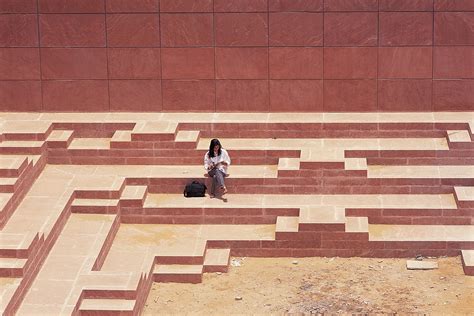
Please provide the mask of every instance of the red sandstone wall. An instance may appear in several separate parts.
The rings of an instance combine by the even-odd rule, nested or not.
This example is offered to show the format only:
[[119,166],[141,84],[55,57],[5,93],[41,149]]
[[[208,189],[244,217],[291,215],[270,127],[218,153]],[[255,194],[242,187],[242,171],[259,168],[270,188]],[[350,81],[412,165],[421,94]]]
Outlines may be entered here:
[[7,111],[367,111],[433,111],[474,110],[474,0],[56,0],[0,0],[0,110]]

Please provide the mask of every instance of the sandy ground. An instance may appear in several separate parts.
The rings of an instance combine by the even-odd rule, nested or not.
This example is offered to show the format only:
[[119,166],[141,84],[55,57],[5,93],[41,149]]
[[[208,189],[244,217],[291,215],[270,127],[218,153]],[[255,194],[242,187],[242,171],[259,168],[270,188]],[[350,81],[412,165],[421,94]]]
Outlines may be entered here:
[[171,314],[231,314],[332,313],[407,313],[449,315],[474,315],[474,278],[463,274],[460,257],[452,258],[426,259],[438,261],[440,269],[427,271],[406,270],[406,259],[324,258],[234,258],[242,263],[240,267],[231,267],[228,273],[219,274],[213,273],[205,274],[200,284],[154,283],[144,309],[144,315]]

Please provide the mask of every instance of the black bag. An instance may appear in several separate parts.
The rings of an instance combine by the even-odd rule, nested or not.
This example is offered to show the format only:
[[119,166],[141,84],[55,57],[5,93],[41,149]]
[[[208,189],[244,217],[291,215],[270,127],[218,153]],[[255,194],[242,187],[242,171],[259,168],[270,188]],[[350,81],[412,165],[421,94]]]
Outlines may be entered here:
[[191,184],[187,184],[183,193],[185,197],[204,197],[207,189],[206,185],[197,181],[193,181]]

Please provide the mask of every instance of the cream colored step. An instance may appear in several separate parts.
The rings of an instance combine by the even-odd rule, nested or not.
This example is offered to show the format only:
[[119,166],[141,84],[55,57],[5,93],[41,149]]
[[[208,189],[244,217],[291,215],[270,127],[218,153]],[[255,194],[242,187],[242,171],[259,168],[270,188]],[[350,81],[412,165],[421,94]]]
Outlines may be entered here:
[[474,265],[474,250],[462,250],[461,252],[462,258],[464,262],[464,265],[469,267],[473,267]]
[[119,200],[115,199],[76,199],[78,198],[74,199],[71,205],[74,206],[83,207],[87,207],[87,206],[91,207],[96,206],[107,207],[111,207],[118,206],[118,204]]
[[204,264],[205,268],[207,266],[214,266],[212,267],[218,266],[227,267],[229,263],[230,257],[230,249],[207,249],[205,255]]
[[455,193],[459,201],[474,201],[474,187],[454,187]]
[[20,169],[25,166],[28,162],[28,157],[26,156],[17,156],[3,155],[1,156],[0,157],[0,169],[12,169],[16,170]]
[[71,138],[73,135],[74,131],[70,130],[53,130],[50,134],[47,139],[48,142],[68,142]]
[[[229,138],[221,138],[220,140],[223,146],[228,149],[241,150],[251,150],[257,148],[271,150],[296,150],[308,148],[324,154],[324,150],[328,151],[345,150],[349,149],[356,150],[442,150],[440,149],[448,150],[449,148],[446,138],[320,138],[301,138],[297,139],[285,138],[278,139],[256,138],[249,139]],[[203,150],[207,148],[211,138],[200,138],[197,148]]]
[[345,158],[344,161],[344,169],[347,170],[367,170],[367,159],[365,158]]
[[27,261],[27,259],[11,258],[0,258],[0,269],[19,269],[23,268]]
[[6,308],[14,294],[17,289],[22,281],[22,278],[10,278],[2,277],[4,278],[0,278],[0,313],[3,315]]
[[203,266],[201,265],[163,265],[157,264],[155,267],[153,274],[201,274]]
[[[139,165],[117,166],[109,165],[110,166],[101,165],[94,168],[94,176],[111,176],[134,177],[168,178],[203,178],[205,173],[204,167],[200,165],[150,165],[145,166]],[[236,165],[229,167],[230,178],[277,178],[277,165]]]
[[321,123],[321,122],[334,123],[384,122],[389,123],[410,122],[431,123],[436,122],[459,123],[468,123],[473,121],[474,112],[463,111],[465,112],[413,112],[381,113],[377,112],[361,113],[344,112],[338,113],[300,113],[296,112],[289,115],[285,113],[214,113],[142,113],[138,112],[124,113],[48,113],[2,113],[1,118],[8,120],[36,120],[62,122],[124,122],[154,120],[204,123],[217,122],[227,123],[236,122],[283,123],[288,122]]
[[368,178],[429,178],[433,179],[446,178],[456,178],[465,179],[474,178],[474,166],[469,165],[451,166],[386,166],[370,165],[368,168]]
[[74,138],[68,147],[68,149],[77,149],[75,150],[82,149],[86,150],[91,149],[110,149],[110,138]]
[[346,217],[345,221],[345,230],[346,232],[357,233],[367,233],[369,228],[368,219],[367,217]]
[[270,208],[320,207],[373,208],[400,208],[423,209],[456,209],[457,207],[453,194],[364,194],[358,195],[354,194],[340,195],[295,195],[273,194],[267,195],[263,194],[227,194],[228,201],[225,203],[217,199],[201,198],[185,199],[181,194],[154,194],[148,193],[143,207],[186,208],[204,207],[209,208],[259,208],[263,207]]
[[0,142],[0,148],[40,148],[44,145],[44,141],[2,141],[4,142]]
[[164,120],[162,121],[150,121],[140,122],[136,124],[132,132],[132,135],[151,134],[175,134],[177,127],[178,123]]
[[0,178],[0,185],[13,185],[17,182],[18,178],[9,177],[7,178]]
[[300,209],[299,224],[341,224],[345,223],[345,210],[343,207],[325,206],[320,206],[318,207],[304,207]]
[[300,158],[279,158],[278,166],[278,170],[299,170],[300,168]]
[[1,129],[1,134],[28,134],[32,133],[37,134],[45,134],[49,129],[51,125],[51,122],[44,120],[31,120],[24,114],[25,120],[6,120],[6,122],[2,124]]
[[129,185],[124,188],[121,197],[122,200],[140,200],[144,198],[146,194],[147,190],[147,186],[131,186]]
[[299,219],[298,217],[284,216],[278,216],[277,218],[275,232],[298,232]]
[[474,242],[474,226],[469,225],[377,225],[369,224],[369,240],[372,241],[465,241]]
[[176,135],[175,140],[177,142],[195,142],[199,139],[200,131],[178,131]]
[[131,140],[131,136],[132,132],[131,131],[117,130],[113,135],[111,139],[111,142],[130,142]]
[[116,313],[125,312],[133,312],[135,306],[136,300],[114,299],[83,299],[80,306],[79,310],[83,312],[91,312],[96,311],[97,313],[104,312],[118,312]]
[[469,132],[466,130],[448,130],[447,132],[449,141],[452,142],[471,142],[471,138]]

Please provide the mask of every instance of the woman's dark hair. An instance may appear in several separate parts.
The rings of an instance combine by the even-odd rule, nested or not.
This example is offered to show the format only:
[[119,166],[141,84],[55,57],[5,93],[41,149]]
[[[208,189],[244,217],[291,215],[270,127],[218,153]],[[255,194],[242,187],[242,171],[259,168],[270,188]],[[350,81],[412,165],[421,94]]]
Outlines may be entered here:
[[212,139],[210,143],[209,152],[209,156],[210,158],[214,157],[214,148],[217,144],[219,146],[218,155],[219,157],[221,154],[221,149],[222,147],[220,141],[217,139]]

